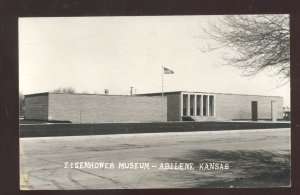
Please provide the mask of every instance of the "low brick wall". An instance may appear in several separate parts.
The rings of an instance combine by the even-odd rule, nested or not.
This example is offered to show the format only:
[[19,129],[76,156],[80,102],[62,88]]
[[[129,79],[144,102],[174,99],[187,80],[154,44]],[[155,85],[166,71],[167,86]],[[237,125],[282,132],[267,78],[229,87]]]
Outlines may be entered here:
[[119,134],[142,133],[174,132],[204,131],[234,130],[253,129],[285,128],[290,128],[290,123],[277,123],[235,122],[168,122],[166,123],[115,123],[93,124],[46,124],[20,125],[20,137],[36,137],[59,136],[100,135],[111,134]]

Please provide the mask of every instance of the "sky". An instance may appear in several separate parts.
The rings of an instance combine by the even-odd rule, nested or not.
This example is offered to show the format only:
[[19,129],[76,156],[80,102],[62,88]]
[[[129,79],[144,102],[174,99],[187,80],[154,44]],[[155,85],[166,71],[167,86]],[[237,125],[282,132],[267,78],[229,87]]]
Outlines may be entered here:
[[218,16],[125,16],[121,17],[51,17],[19,18],[19,91],[25,94],[48,92],[61,87],[73,87],[77,92],[98,93],[103,94],[105,89],[109,89],[109,94],[129,95],[131,86],[139,93],[162,92],[162,65],[174,71],[174,74],[164,74],[164,91],[190,91],[279,96],[284,97],[284,106],[290,106],[290,84],[278,88],[277,78],[271,77],[264,72],[252,77],[242,77],[240,71],[230,66],[221,65],[224,51],[216,50],[209,52],[203,51],[207,44],[207,40],[203,38],[203,29],[208,28],[210,23],[218,21]]

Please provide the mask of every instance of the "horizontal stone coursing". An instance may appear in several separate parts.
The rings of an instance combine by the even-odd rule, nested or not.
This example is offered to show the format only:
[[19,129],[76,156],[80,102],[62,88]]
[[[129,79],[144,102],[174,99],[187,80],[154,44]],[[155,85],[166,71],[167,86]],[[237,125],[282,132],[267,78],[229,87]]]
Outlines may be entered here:
[[258,119],[271,119],[271,101],[275,101],[277,105],[276,107],[277,111],[277,119],[283,119],[283,98],[274,96],[265,96],[243,95],[239,95],[219,94],[215,94],[215,115],[217,119],[221,120],[226,119],[224,120],[242,119],[240,120],[247,119],[252,120],[252,112],[251,101],[257,101],[257,105]]
[[48,120],[48,94],[42,94],[44,95],[28,97],[25,96],[25,110],[24,117],[25,119],[44,120]]
[[[49,120],[54,121],[70,121],[74,123],[92,123],[143,122],[180,121],[181,119],[181,112],[180,107],[181,101],[181,97],[180,93],[174,94],[165,94],[164,99],[159,96],[124,96],[68,94],[45,93],[38,95],[25,97],[25,119]],[[198,121],[225,120],[251,120],[252,116],[251,101],[257,101],[258,109],[258,119],[271,119],[272,108],[271,103],[272,101],[276,102],[277,115],[277,119],[283,119],[283,98],[275,96],[261,96],[249,95],[227,94],[213,94],[215,97],[215,116],[205,117],[198,116],[194,118]]]
[[167,95],[167,108],[168,106],[167,113],[167,117],[168,121],[181,121],[181,115],[180,104],[181,96],[182,95],[178,94]]
[[151,97],[130,96],[90,95],[66,94],[49,94],[49,120],[59,120],[70,121],[73,123],[104,123],[127,122],[152,122],[167,121],[167,98]]

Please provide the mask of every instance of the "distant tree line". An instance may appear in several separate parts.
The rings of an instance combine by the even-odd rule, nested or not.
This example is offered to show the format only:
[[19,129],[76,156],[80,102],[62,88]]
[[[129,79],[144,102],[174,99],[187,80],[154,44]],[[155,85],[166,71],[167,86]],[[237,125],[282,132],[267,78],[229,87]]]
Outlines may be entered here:
[[[99,94],[95,91],[94,93],[91,93],[87,91],[78,92],[72,87],[60,87],[58,88],[57,88],[51,91],[51,92],[58,93],[75,94],[73,93],[84,94]],[[107,90],[106,88],[105,90]],[[108,94],[108,91],[107,92]]]
[[57,93],[63,93],[74,94],[76,92],[74,88],[72,87],[62,87],[64,88],[60,87],[58,88],[53,90],[52,92]]

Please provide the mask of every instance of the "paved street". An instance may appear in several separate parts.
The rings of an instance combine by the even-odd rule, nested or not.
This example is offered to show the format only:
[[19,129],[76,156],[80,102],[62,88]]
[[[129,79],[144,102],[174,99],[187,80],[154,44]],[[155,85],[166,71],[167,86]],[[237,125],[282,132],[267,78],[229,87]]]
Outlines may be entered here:
[[[20,169],[21,189],[92,189],[115,188],[187,188],[210,187],[245,187],[274,186],[288,186],[290,171],[290,129],[265,129],[261,130],[248,130],[169,133],[134,134],[81,136],[20,138]],[[86,167],[80,167],[80,162],[85,162]],[[107,163],[105,167],[99,168],[103,163]]]

